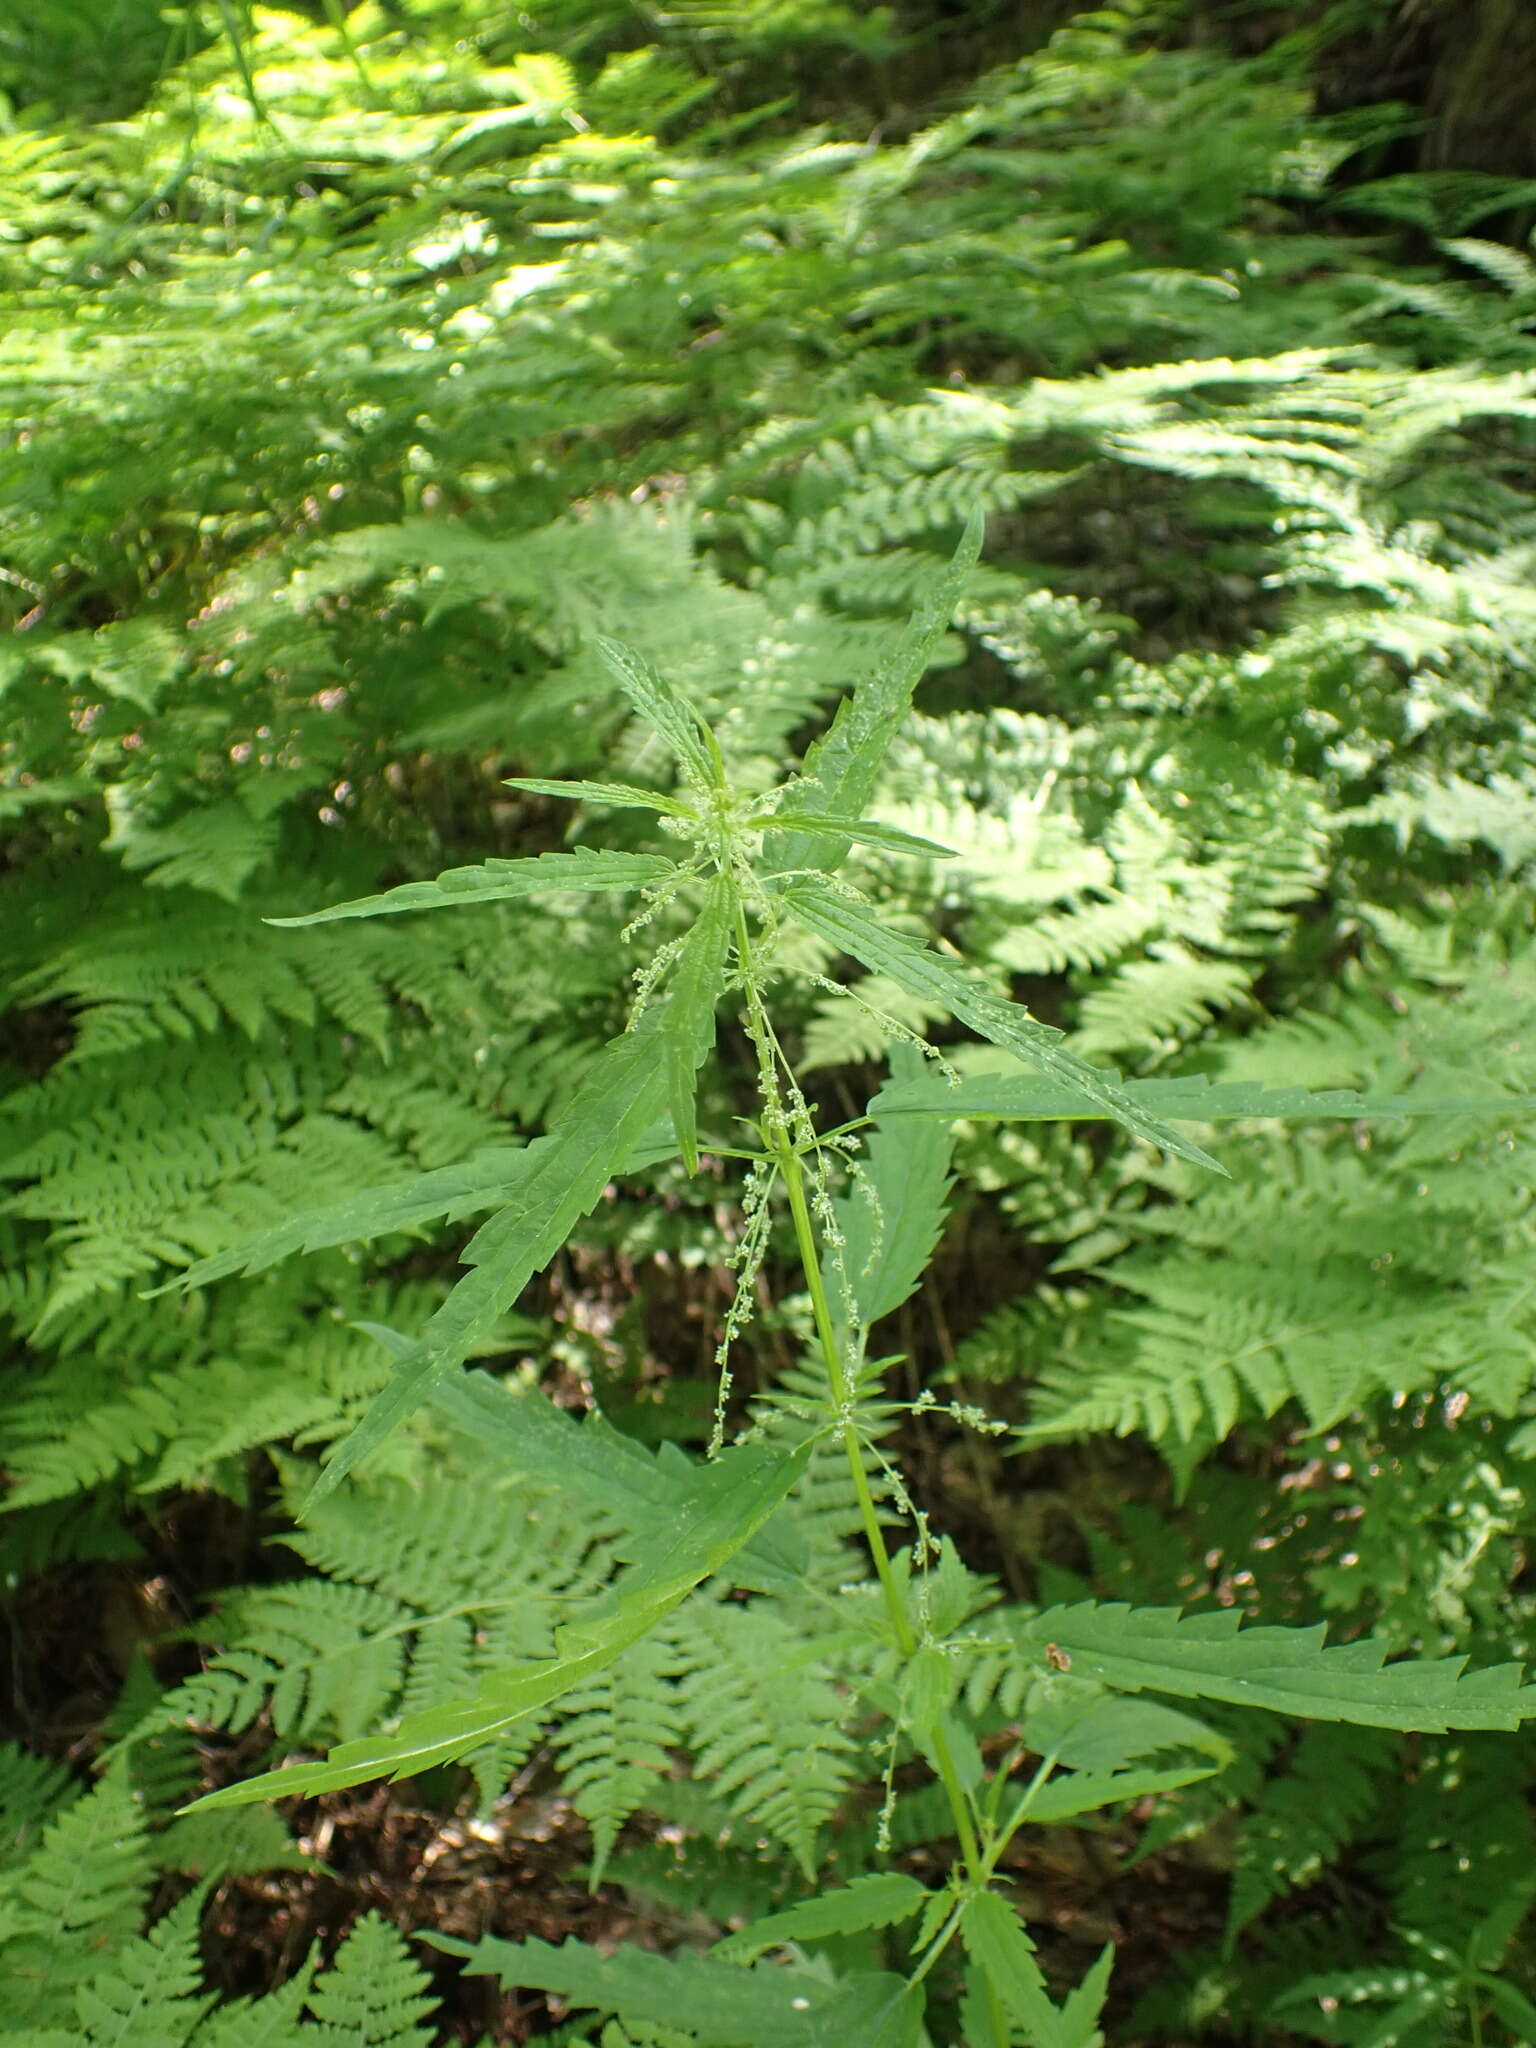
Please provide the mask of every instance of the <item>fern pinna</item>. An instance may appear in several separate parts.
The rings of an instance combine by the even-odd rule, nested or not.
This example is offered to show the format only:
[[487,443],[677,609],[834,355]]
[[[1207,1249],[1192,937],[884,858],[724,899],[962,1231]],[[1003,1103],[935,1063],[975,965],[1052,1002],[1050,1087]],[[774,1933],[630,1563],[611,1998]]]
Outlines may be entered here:
[[[268,1864],[282,1841],[281,1831],[249,1842],[215,1829],[191,1845],[145,1802],[121,1759],[82,1797],[40,1782],[35,1760],[8,1745],[0,1748],[0,1864],[7,1899],[0,1917],[0,1996],[6,2016],[6,2039],[21,2048],[296,2048],[322,2048],[343,2040],[373,2043],[376,2048],[428,2048],[434,2002],[400,1935],[375,1915],[360,1920],[326,1965],[312,1953],[280,1988],[264,1996],[219,2002],[205,1981],[198,1932],[211,1885]],[[197,1873],[199,1881],[141,1932],[144,1913],[166,1873]]]
[[[718,738],[650,664],[619,645],[606,649],[620,688],[675,763],[675,786],[528,783],[589,806],[649,811],[681,855],[585,850],[485,863],[285,921],[310,924],[470,906],[537,893],[635,892],[655,949],[638,976],[631,1015],[542,1138],[303,1214],[189,1268],[184,1287],[436,1216],[491,1212],[465,1250],[466,1274],[413,1336],[371,1325],[391,1364],[381,1391],[327,1457],[295,1545],[331,1577],[250,1595],[212,1666],[160,1709],[161,1720],[239,1724],[266,1698],[284,1741],[332,1740],[329,1752],[212,1793],[193,1813],[470,1760],[489,1793],[500,1770],[545,1730],[594,1829],[599,1874],[624,1822],[688,1755],[700,1798],[778,1841],[813,1885],[826,1826],[857,1779],[885,1781],[885,1838],[898,1782],[927,1767],[957,1856],[945,1880],[865,1873],[745,1927],[709,1959],[496,1942],[457,1946],[471,1967],[640,2028],[659,2024],[694,2042],[915,2043],[955,1996],[968,2043],[1061,2048],[1098,2041],[1110,1954],[1064,1997],[1050,1983],[999,1875],[1019,1830],[1198,1785],[1230,1762],[1232,1710],[1384,1730],[1513,1730],[1536,1709],[1515,1665],[1468,1672],[1463,1656],[1386,1662],[1386,1644],[1207,1612],[1074,1600],[1036,1610],[1002,1603],[917,1513],[879,1444],[893,1412],[866,1335],[921,1278],[949,1195],[950,1127],[961,1121],[1109,1119],[1186,1172],[1223,1171],[1191,1133],[1228,1118],[1368,1119],[1488,1105],[1230,1082],[1125,1079],[1090,1064],[970,967],[878,915],[839,871],[851,849],[941,858],[947,850],[865,814],[917,678],[962,594],[982,537],[973,517],[958,555],[882,665],[848,695],[797,776],[775,789],[733,786]],[[745,1163],[749,1219],[786,1209],[805,1287],[808,1367],[732,1442],[723,1405],[710,1456],[659,1455],[461,1368],[610,1182],[674,1156]],[[962,1081],[945,1058],[907,1055],[863,1116],[823,1129],[784,1058],[770,1004],[793,933],[804,933],[935,1012],[948,1013],[1008,1057],[1006,1067]],[[726,999],[753,1047],[759,1100],[729,1137],[701,1127],[695,1092]],[[398,1543],[404,1508],[366,1463],[423,1413],[453,1435],[452,1462],[414,1492],[418,1542]],[[753,1286],[751,1223],[729,1335]],[[834,1936],[831,1966],[780,1960]],[[841,1550],[850,1526],[863,1538],[864,1573]],[[1209,1703],[1210,1723],[1166,1702]]]

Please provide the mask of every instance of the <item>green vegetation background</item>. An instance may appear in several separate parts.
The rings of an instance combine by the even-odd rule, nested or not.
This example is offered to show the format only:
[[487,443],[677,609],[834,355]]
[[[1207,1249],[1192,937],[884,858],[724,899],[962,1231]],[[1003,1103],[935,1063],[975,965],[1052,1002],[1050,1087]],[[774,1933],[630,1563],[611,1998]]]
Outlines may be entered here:
[[[623,919],[591,906],[291,933],[259,921],[483,858],[560,847],[569,819],[505,775],[649,777],[657,766],[592,650],[599,632],[636,644],[769,778],[885,643],[979,504],[989,543],[874,807],[884,821],[959,849],[956,863],[883,862],[860,877],[897,924],[954,938],[1086,1055],[1134,1073],[1475,1096],[1536,1089],[1535,851],[1536,31],[1521,4],[1059,8],[416,0],[295,11],[62,0],[0,18],[0,854],[3,1575],[16,1743],[0,1752],[0,1953],[32,2043],[701,2039],[578,2025],[409,1952],[388,1926],[685,1947],[861,1865],[880,1791],[827,1670],[724,1604],[708,1639],[662,1641],[626,1702],[595,1698],[462,1773],[241,1819],[169,1818],[186,1796],[448,1692],[546,1604],[599,1577],[606,1528],[479,1470],[441,1424],[426,1424],[299,1533],[291,1507],[390,1369],[361,1320],[411,1330],[442,1300],[465,1232],[450,1223],[173,1299],[143,1292],[289,1214],[540,1131],[625,1015]],[[1529,1124],[1468,1117],[1222,1134],[1223,1185],[1090,1125],[961,1133],[948,1223],[927,1289],[888,1324],[894,1386],[939,1394],[887,1446],[934,1524],[1017,1599],[1119,1598],[1239,1609],[1483,1663],[1530,1654],[1535,1309]],[[1118,1940],[1111,2041],[1506,2043],[1532,2038],[1530,1739],[1305,1732],[1233,1712],[1222,1776],[1032,1840],[1009,1881],[1060,1983]],[[486,1357],[650,1446],[708,1437],[733,1190],[672,1174],[612,1190]],[[933,1022],[873,976],[857,1009],[823,988],[783,1026],[829,1108],[860,1108],[888,1054],[875,1011]],[[805,1304],[790,1297],[743,1340],[739,1403],[792,1375]],[[770,1735],[733,1800],[682,1771],[728,1724]],[[898,1804],[895,1851],[918,1870],[943,1820]],[[1001,1419],[1007,1439],[967,1431],[950,1403]],[[830,947],[796,964],[842,979]]]

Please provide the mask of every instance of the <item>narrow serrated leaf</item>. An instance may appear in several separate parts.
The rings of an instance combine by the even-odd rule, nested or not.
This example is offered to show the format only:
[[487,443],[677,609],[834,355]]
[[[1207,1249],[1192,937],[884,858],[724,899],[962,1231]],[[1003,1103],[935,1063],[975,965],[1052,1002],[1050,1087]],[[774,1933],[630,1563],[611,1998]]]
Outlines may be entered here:
[[895,1925],[917,1916],[931,1895],[916,1879],[900,1873],[884,1872],[855,1877],[847,1885],[756,1921],[716,1943],[711,1953],[718,1957],[749,1961],[786,1943],[853,1933]]
[[692,817],[696,814],[685,804],[673,797],[656,791],[630,785],[572,780],[514,777],[504,779],[504,786],[571,801],[579,801],[613,807],[643,809],[677,816]]
[[[482,1457],[556,1489],[590,1513],[621,1526],[614,1546],[621,1559],[634,1559],[670,1512],[677,1485],[664,1453],[661,1457],[612,1427],[598,1412],[579,1419],[534,1389],[513,1389],[484,1372],[471,1372],[436,1384],[430,1397],[435,1412],[474,1440]],[[801,1589],[809,1557],[805,1533],[789,1514],[777,1515],[733,1555],[729,1567],[732,1585],[791,1597]],[[377,1325],[359,1325],[386,1342],[396,1357],[409,1351],[410,1342]]]
[[908,2048],[915,2042],[923,2008],[921,1989],[887,1975],[855,1975],[834,1986],[820,1976],[769,1965],[746,1967],[683,1951],[670,1959],[622,1944],[608,1955],[572,1939],[557,1948],[537,1940],[512,1942],[488,1935],[475,1944],[434,1934],[432,1944],[464,1960],[466,1975],[494,1975],[505,1988],[553,1992],[574,2009],[613,2013],[629,2025],[685,2030],[703,2048],[859,2048]]
[[799,921],[872,971],[885,974],[913,995],[939,1005],[986,1038],[1037,1069],[1062,1088],[1075,1091],[1098,1105],[1098,1113],[1111,1118],[1147,1141],[1194,1163],[1225,1173],[1219,1163],[1160,1119],[1145,1112],[1118,1084],[1117,1077],[1101,1073],[1064,1048],[1061,1033],[1039,1023],[1023,1007],[987,990],[968,969],[952,965],[930,947],[882,924],[863,906],[813,878],[803,878],[781,889],[777,900]]
[[199,1261],[150,1294],[197,1288],[235,1273],[256,1274],[293,1255],[416,1229],[429,1222],[449,1223],[505,1201],[529,1166],[530,1146],[487,1147],[460,1164],[428,1171],[357,1195],[345,1201],[295,1215],[282,1224]]
[[383,1776],[399,1778],[463,1756],[607,1666],[655,1626],[701,1582],[724,1567],[781,1504],[802,1474],[813,1449],[809,1444],[784,1457],[755,1446],[734,1447],[712,1463],[690,1467],[687,1485],[676,1489],[652,1541],[589,1612],[556,1630],[555,1655],[486,1673],[474,1699],[407,1716],[396,1731],[338,1745],[323,1762],[288,1766],[222,1789],[193,1803],[186,1811],[231,1807],[291,1795],[313,1796]]
[[1028,1818],[1031,1826],[1052,1825],[1107,1807],[1167,1793],[1210,1778],[1222,1767],[1214,1761],[1196,1765],[1131,1767],[1112,1772],[1074,1771],[1051,1779],[1031,1801]]
[[1042,1673],[1066,1656],[1074,1673],[1128,1692],[1148,1690],[1184,1698],[1213,1699],[1270,1709],[1290,1716],[1428,1733],[1484,1729],[1512,1730],[1536,1715],[1536,1686],[1524,1686],[1521,1665],[1509,1663],[1468,1672],[1465,1657],[1387,1662],[1385,1645],[1368,1638],[1327,1647],[1323,1627],[1244,1626],[1234,1609],[1186,1614],[1174,1609],[1136,1609],[1121,1603],[1087,1603],[1047,1610],[1029,1621],[1020,1640],[1038,1646]]
[[[980,551],[986,523],[979,507],[972,512],[954,556],[888,656],[873,675],[859,682],[839,706],[830,727],[806,754],[802,782],[792,785],[777,816],[781,823],[789,823],[801,801],[811,815],[858,820],[875,789],[880,768],[893,738],[910,711],[913,694],[937,643],[948,626]],[[852,834],[844,834],[840,841],[809,832],[803,836],[791,833],[771,849],[771,866],[780,873],[803,869],[832,873],[846,855]]]
[[1068,2038],[1082,2048],[1099,2048],[1104,2039],[1096,2024],[1102,2015],[1115,1958],[1115,1946],[1108,1942],[1083,1980],[1065,2000],[1062,2009],[1063,2026]]
[[697,1072],[713,1045],[715,1008],[723,992],[729,947],[732,889],[725,875],[717,876],[673,972],[661,1021],[665,1041],[669,1103],[679,1148],[690,1176],[699,1170],[694,1086]]
[[[1491,1096],[1479,1099],[1407,1095],[1370,1095],[1347,1089],[1271,1088],[1260,1084],[1218,1081],[1203,1075],[1156,1079],[1125,1079],[1105,1069],[1101,1077],[1146,1113],[1174,1121],[1281,1120],[1333,1119],[1359,1121],[1430,1115],[1502,1115],[1536,1110],[1536,1096]],[[1022,1120],[1089,1119],[1110,1113],[1080,1089],[1036,1075],[979,1075],[953,1083],[929,1072],[911,1081],[891,1080],[870,1103],[870,1114],[878,1120],[913,1118]]]
[[764,814],[746,820],[750,826],[767,831],[808,832],[866,845],[888,852],[944,859],[956,858],[956,850],[875,820],[863,819],[848,821],[829,815],[797,809],[782,813]]
[[320,1499],[428,1397],[434,1383],[459,1366],[561,1246],[578,1220],[597,1204],[616,1166],[626,1158],[638,1136],[661,1111],[668,1090],[660,1009],[603,1049],[553,1130],[526,1148],[507,1202],[474,1234],[463,1257],[470,1270],[442,1303],[390,1382],[351,1432],[337,1443],[305,1507]]
[[[913,1119],[887,1127],[878,1124],[869,1139],[863,1174],[837,1205],[842,1244],[840,1255],[861,1321],[867,1326],[894,1311],[911,1295],[926,1271],[947,1213],[954,1134],[937,1121]],[[892,1053],[892,1085],[899,1085],[898,1076],[914,1085],[923,1060],[913,1048],[897,1046]]]
[[1191,1749],[1207,1754],[1222,1768],[1232,1760],[1233,1750],[1228,1740],[1191,1716],[1154,1701],[1103,1690],[1092,1681],[1056,1676],[1029,1708],[1022,1727],[1023,1737],[1037,1754],[1050,1755],[1071,1771],[1109,1771],[1172,1749]]
[[1517,2041],[1536,2042],[1536,2005],[1512,1983],[1486,1975],[1481,1981],[1481,1988],[1498,2015]]
[[515,859],[492,859],[477,865],[448,870],[432,880],[407,883],[381,893],[299,916],[265,919],[268,924],[289,928],[412,911],[450,908],[534,894],[563,891],[627,891],[654,885],[677,872],[677,865],[665,856],[580,849]]
[[1080,2048],[1067,2032],[1062,2016],[1051,2000],[1031,1944],[1015,1912],[998,1894],[989,1891],[976,1894],[967,1904],[961,1923],[962,1940],[973,1962],[1001,2000],[1011,2018],[1019,2024],[1031,2048]]
[[719,772],[704,742],[699,718],[645,657],[624,643],[602,636],[594,636],[598,652],[635,709],[663,739],[696,787],[712,788],[719,784]]

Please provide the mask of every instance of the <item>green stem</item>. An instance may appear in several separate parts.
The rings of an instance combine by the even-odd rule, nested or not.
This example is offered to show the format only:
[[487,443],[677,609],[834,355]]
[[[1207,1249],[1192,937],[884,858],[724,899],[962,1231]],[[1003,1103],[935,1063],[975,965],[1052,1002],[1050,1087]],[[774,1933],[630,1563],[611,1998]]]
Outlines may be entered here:
[[[900,1653],[909,1660],[919,1648],[891,1565],[864,1467],[858,1433],[852,1414],[851,1386],[823,1281],[814,1227],[806,1198],[801,1159],[781,1127],[772,1136],[790,1206],[802,1266],[825,1359],[841,1438],[854,1486],[863,1533],[880,1582],[893,1635]],[[984,1882],[983,1859],[966,1797],[942,1724],[935,1723],[931,1733],[933,1759],[951,1810],[962,1855],[973,1881]]]
[[1059,1758],[1053,1753],[1043,1758],[1032,1779],[1016,1805],[1013,1812],[992,1843],[986,1861],[986,1872],[989,1877],[1014,1836],[1027,1819],[1035,1800],[1053,1775]]
[[908,1982],[917,1985],[929,1974],[963,1923],[965,1907],[963,1902],[955,1907],[937,1934],[929,1944]]
[[898,1647],[905,1658],[914,1654],[917,1645],[888,1556],[863,1463],[856,1427],[851,1417],[851,1388],[841,1353],[821,1271],[819,1254],[806,1196],[801,1161],[785,1134],[777,1133],[776,1146],[780,1171],[787,1192],[804,1275],[811,1299],[818,1338],[823,1348],[839,1428],[854,1484],[861,1523],[886,1600]]
[[[902,1657],[910,1661],[919,1648],[890,1561],[866,1474],[854,1413],[853,1392],[823,1280],[819,1248],[807,1198],[801,1155],[791,1136],[778,1083],[776,1046],[753,970],[753,949],[743,904],[738,900],[735,919],[738,962],[747,995],[748,1030],[758,1049],[765,1114],[762,1133],[779,1169],[788,1195],[801,1264],[826,1365],[839,1432],[851,1474],[863,1534],[879,1580],[895,1644]],[[936,1721],[931,1732],[931,1754],[952,1815],[963,1860],[972,1882],[984,1886],[988,1875],[968,1801],[942,1723]]]

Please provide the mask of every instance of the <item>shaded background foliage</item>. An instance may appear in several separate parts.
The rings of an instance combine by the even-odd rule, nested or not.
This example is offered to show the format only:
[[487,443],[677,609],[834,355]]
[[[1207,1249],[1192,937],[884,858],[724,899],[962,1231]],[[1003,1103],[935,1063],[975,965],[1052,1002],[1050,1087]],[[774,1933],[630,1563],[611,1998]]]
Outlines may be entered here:
[[[892,918],[954,936],[1095,1059],[1283,1084],[1531,1088],[1532,654],[1533,180],[1524,9],[1391,4],[1018,8],[436,0],[278,11],[96,0],[0,20],[0,375],[9,427],[0,455],[0,952],[7,974],[3,1122],[5,1572],[20,1749],[6,1754],[7,1847],[44,1915],[54,1863],[116,1840],[51,2010],[174,1901],[182,1976],[232,1993],[284,1984],[299,2028],[306,1940],[375,1905],[400,1925],[681,1941],[794,1894],[798,1863],[854,1856],[870,1808],[823,1672],[786,1702],[750,1693],[785,1645],[738,1644],[735,1707],[785,1731],[774,1771],[825,1745],[810,1809],[773,1827],[676,1769],[719,1704],[688,1696],[704,1652],[664,1644],[644,1802],[616,1766],[582,1793],[575,1722],[460,1778],[332,1801],[222,1841],[166,1817],[185,1793],[433,1688],[474,1646],[431,1622],[479,1584],[446,1535],[458,1468],[430,1427],[392,1456],[343,1529],[295,1534],[299,1473],[388,1373],[359,1320],[418,1326],[455,1270],[453,1231],[312,1259],[174,1304],[139,1290],[306,1203],[537,1131],[625,1012],[620,920],[600,909],[308,938],[258,920],[484,856],[559,847],[567,821],[501,777],[653,768],[590,651],[595,630],[637,642],[766,774],[783,766],[982,503],[990,546],[880,797],[881,816],[958,848],[958,863],[869,873]],[[1453,1120],[1228,1139],[1220,1188],[1095,1131],[968,1132],[933,1283],[891,1328],[898,1368],[1014,1425],[1007,1453],[936,1415],[909,1418],[892,1445],[935,1522],[1016,1593],[1234,1604],[1487,1660],[1529,1649],[1530,1150],[1523,1126]],[[1116,2040],[1520,2040],[1531,1861],[1524,1738],[1367,1743],[1233,1718],[1234,1768],[1094,1831],[1050,1830],[1013,1875],[1050,1966],[1071,1980],[1107,1933],[1123,1937]],[[613,1192],[486,1355],[650,1444],[706,1434],[731,1202],[682,1178]],[[886,1052],[881,1032],[829,996],[785,1020],[829,1107],[860,1103]],[[402,1951],[368,1919],[334,1963],[340,2000],[395,1972],[393,2039],[429,2026]],[[441,1967],[442,2027],[520,2041],[557,2023],[540,2001],[491,2001]],[[738,1374],[742,1404],[793,1368],[800,1304],[763,1317]],[[388,1577],[374,1527],[400,1519],[394,1487],[435,1540]],[[896,1845],[919,1871],[940,1826],[913,1798]],[[589,1899],[583,1859],[611,1823],[603,1886]],[[921,1028],[898,990],[868,997]]]

